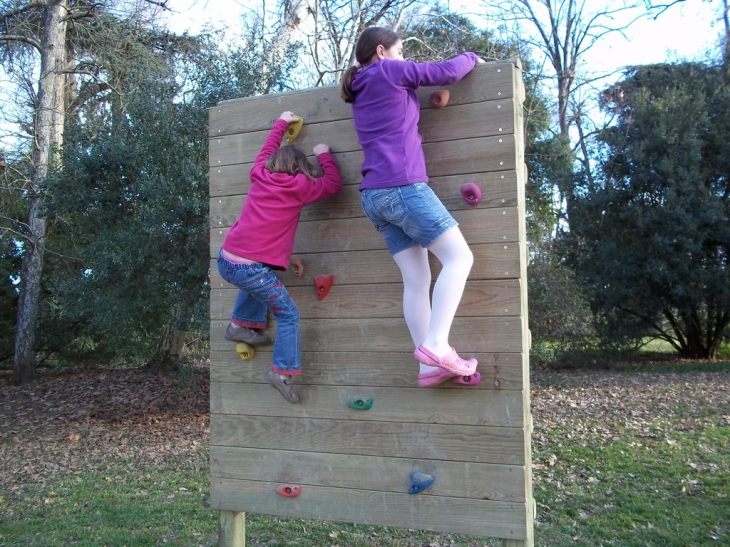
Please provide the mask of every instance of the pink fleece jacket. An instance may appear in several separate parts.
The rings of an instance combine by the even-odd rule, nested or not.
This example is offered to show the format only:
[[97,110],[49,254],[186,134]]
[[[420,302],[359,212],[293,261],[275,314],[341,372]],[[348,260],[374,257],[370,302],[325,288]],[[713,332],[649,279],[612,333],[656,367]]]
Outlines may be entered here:
[[223,249],[235,255],[270,265],[274,269],[286,270],[289,265],[301,210],[305,205],[333,196],[342,188],[341,176],[331,153],[322,153],[316,156],[323,172],[323,177],[312,180],[301,174],[293,176],[288,174],[271,172],[264,167],[267,160],[279,147],[288,127],[286,121],[279,119],[275,123],[254,163],[250,173],[251,186],[238,219],[230,229],[222,245]]

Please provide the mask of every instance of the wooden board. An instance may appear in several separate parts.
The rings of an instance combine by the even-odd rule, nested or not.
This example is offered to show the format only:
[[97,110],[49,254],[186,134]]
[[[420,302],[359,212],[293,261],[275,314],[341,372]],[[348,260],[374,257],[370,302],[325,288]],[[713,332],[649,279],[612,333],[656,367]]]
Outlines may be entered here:
[[342,454],[299,452],[288,450],[268,450],[217,446],[210,449],[211,475],[222,478],[306,485],[317,485],[334,488],[356,488],[365,490],[401,493],[407,486],[403,479],[415,468],[438,476],[434,484],[427,492],[431,496],[440,496],[514,502],[524,502],[524,467],[497,464],[468,463],[447,461],[436,464],[433,460],[396,458]]
[[[307,373],[297,378],[297,385],[344,385],[356,387],[385,387],[416,388],[418,368],[410,352],[363,352],[359,351],[345,352],[305,352],[301,355]],[[226,383],[238,382],[247,383],[264,383],[263,376],[271,359],[271,346],[257,349],[254,360],[243,363],[234,349],[235,344],[221,338],[211,340],[211,362],[216,364],[211,369],[211,382]],[[479,369],[482,379],[479,385],[469,387],[469,390],[524,390],[523,374],[525,355],[518,353],[473,353],[473,357],[479,360]],[[450,382],[446,382],[433,389],[465,389]]]
[[[430,390],[417,387],[418,364],[413,355],[413,344],[402,314],[402,278],[381,237],[363,214],[358,188],[363,157],[352,122],[350,107],[339,98],[339,88],[332,87],[224,101],[210,110],[210,163],[211,505],[228,518],[243,510],[256,513],[499,537],[511,546],[532,547],[534,511],[531,470],[529,378],[530,335],[527,326],[527,248],[525,232],[525,178],[521,72],[511,61],[479,65],[466,78],[451,87],[448,107],[434,110],[429,102],[430,87],[417,90],[422,111],[420,125],[431,188],[456,218],[475,258],[448,340],[463,355],[478,358],[481,384],[466,387],[447,382]],[[301,403],[291,406],[263,378],[273,359],[273,345],[258,347],[252,360],[242,361],[224,334],[238,290],[219,277],[216,258],[226,233],[237,219],[249,191],[248,172],[273,122],[283,110],[291,110],[306,119],[295,144],[308,154],[319,141],[330,144],[343,178],[344,189],[336,196],[303,208],[293,250],[305,267],[301,278],[290,270],[276,272],[299,307],[302,372],[294,381]],[[414,469],[435,475],[434,485],[420,495],[408,495],[409,475]],[[335,282],[326,298],[319,300],[313,279],[320,274],[334,274]],[[470,181],[482,189],[482,201],[476,205],[465,202],[460,187]],[[303,490],[297,499],[275,494],[279,484],[296,484]],[[373,400],[370,410],[356,410],[347,406],[350,399]],[[430,256],[432,280],[438,277],[441,264]],[[276,338],[276,322],[271,316],[266,332]]]

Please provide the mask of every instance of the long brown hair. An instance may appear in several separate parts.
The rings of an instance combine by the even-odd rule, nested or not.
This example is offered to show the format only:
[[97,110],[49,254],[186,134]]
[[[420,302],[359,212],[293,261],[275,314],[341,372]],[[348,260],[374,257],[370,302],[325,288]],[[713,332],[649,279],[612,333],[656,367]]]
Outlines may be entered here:
[[[387,49],[391,48],[397,41],[401,39],[399,35],[392,30],[382,27],[370,27],[362,31],[358,39],[355,50],[355,54],[356,60],[363,68],[368,65],[375,54],[376,54],[378,45],[382,45]],[[354,102],[355,98],[352,89],[352,82],[355,74],[360,67],[353,65],[344,73],[341,83],[341,97],[345,102],[350,103]]]
[[265,168],[272,172],[289,174],[293,176],[301,173],[311,180],[316,179],[317,175],[316,169],[308,160],[305,154],[293,145],[285,145],[272,154],[267,160],[265,164]]

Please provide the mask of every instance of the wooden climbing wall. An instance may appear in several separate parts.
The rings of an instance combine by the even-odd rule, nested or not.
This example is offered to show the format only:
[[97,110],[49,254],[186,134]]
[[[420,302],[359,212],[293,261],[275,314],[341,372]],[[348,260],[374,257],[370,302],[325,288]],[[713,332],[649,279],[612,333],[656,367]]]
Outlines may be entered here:
[[[464,80],[450,87],[448,106],[436,110],[428,98],[436,88],[420,88],[421,130],[432,188],[456,218],[476,260],[449,338],[462,355],[478,357],[482,383],[468,388],[447,383],[427,390],[417,386],[418,365],[412,356],[413,345],[402,314],[402,281],[381,237],[363,215],[358,189],[362,154],[352,122],[350,106],[340,99],[337,86],[226,101],[210,109],[211,429],[211,505],[219,510],[400,527],[503,538],[505,545],[533,545],[534,502],[532,498],[529,395],[524,186],[526,180],[522,110],[524,96],[521,68],[510,61],[479,64]],[[219,277],[215,259],[226,232],[236,219],[247,193],[249,169],[275,119],[286,109],[306,118],[295,144],[311,156],[314,144],[328,142],[343,176],[344,188],[336,197],[309,206],[302,211],[294,252],[304,263],[304,276],[296,277],[291,270],[280,274],[300,309],[303,374],[295,379],[302,402],[290,405],[263,380],[271,362],[271,346],[259,348],[253,360],[243,362],[223,336],[238,291]],[[435,475],[435,484],[419,495],[408,495],[410,473],[415,470]],[[325,299],[319,300],[313,279],[319,274],[334,274],[334,285]],[[474,182],[482,189],[482,202],[468,205],[460,193],[462,184]],[[294,499],[276,494],[277,485],[301,485],[301,494]],[[368,411],[348,408],[350,398],[374,400]],[[434,280],[440,268],[436,260],[432,261]],[[275,323],[267,331],[275,337]]]

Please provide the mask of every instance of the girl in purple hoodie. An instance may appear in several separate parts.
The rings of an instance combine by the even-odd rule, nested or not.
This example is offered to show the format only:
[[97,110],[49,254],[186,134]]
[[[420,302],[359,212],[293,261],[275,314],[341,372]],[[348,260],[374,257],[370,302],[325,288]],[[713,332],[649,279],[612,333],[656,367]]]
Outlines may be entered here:
[[[449,332],[473,262],[473,256],[456,222],[428,185],[424,153],[418,128],[420,105],[415,90],[422,86],[441,86],[456,83],[483,60],[469,51],[444,62],[418,63],[404,60],[402,39],[387,28],[371,27],[361,33],[355,49],[356,63],[344,75],[341,86],[341,97],[352,106],[354,124],[364,155],[361,171],[363,179],[359,187],[364,212],[383,237],[402,275],[404,286],[403,302],[404,316],[415,346],[414,356],[420,363],[418,382],[421,387],[430,387],[451,378],[475,374],[477,359],[462,359],[449,344]],[[428,252],[433,253],[443,265],[434,287],[432,300],[428,297],[431,281]]]

